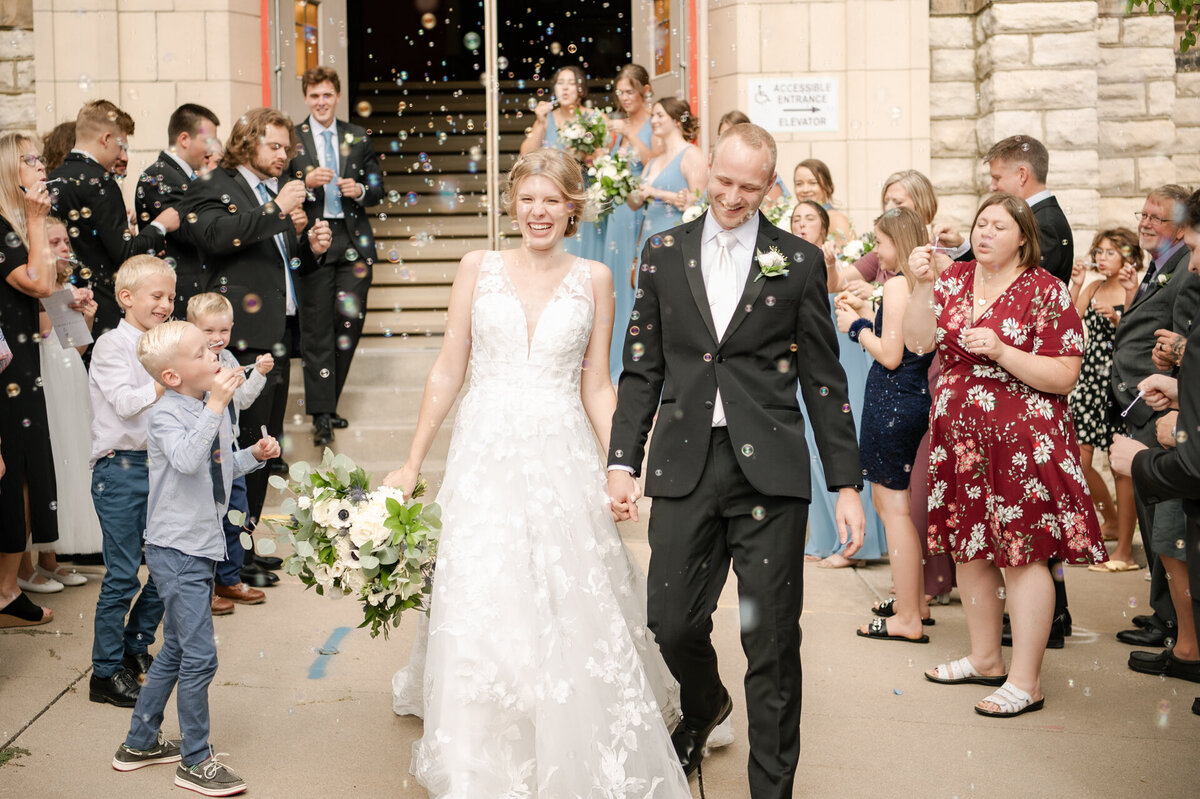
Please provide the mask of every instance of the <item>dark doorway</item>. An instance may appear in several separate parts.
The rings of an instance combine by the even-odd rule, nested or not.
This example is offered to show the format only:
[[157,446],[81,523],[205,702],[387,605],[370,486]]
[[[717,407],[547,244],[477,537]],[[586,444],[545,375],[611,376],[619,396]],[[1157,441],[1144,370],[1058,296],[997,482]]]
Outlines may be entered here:
[[[477,0],[348,0],[348,28],[352,33],[349,70],[350,85],[393,80],[447,82],[477,81],[484,68],[482,3]],[[609,80],[631,59],[630,8],[629,0],[575,0],[567,5],[559,0],[502,0],[499,5],[499,48],[501,80],[547,80],[560,65],[579,64],[592,80]]]

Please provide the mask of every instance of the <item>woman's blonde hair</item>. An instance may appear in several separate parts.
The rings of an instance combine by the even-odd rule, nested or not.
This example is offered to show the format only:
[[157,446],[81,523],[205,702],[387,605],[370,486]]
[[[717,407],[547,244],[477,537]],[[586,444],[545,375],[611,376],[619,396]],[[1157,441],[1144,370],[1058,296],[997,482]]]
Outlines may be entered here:
[[931,224],[936,214],[938,207],[936,192],[930,180],[921,172],[909,169],[894,173],[886,179],[881,192],[881,204],[885,203],[887,191],[892,185],[900,184],[912,198],[916,210],[926,225]]
[[1019,266],[1026,268],[1040,265],[1041,256],[1040,245],[1040,232],[1032,212],[1024,200],[1014,195],[1001,192],[989,196],[981,203],[971,226],[973,231],[982,212],[992,205],[1000,205],[1007,211],[1017,224],[1019,231],[1026,241],[1018,249]]
[[162,383],[162,372],[171,367],[176,357],[179,344],[189,328],[195,328],[190,322],[172,320],[155,326],[143,333],[138,340],[136,351],[137,359],[156,382]]
[[521,181],[538,174],[551,180],[567,200],[570,211],[565,237],[573,236],[577,231],[586,207],[586,194],[582,171],[577,161],[562,150],[551,148],[542,148],[520,157],[508,174],[501,199],[504,210],[511,217],[515,216],[516,193]]
[[114,279],[114,294],[118,296],[118,304],[120,292],[126,290],[134,294],[151,277],[155,275],[169,275],[174,282],[176,272],[162,259],[146,254],[140,254],[127,259],[119,268]]
[[0,134],[0,214],[9,224],[26,247],[29,242],[24,200],[24,194],[20,180],[20,160],[25,148],[37,141],[33,133],[17,131]]
[[896,251],[898,271],[905,277],[910,291],[915,287],[915,279],[908,266],[908,256],[915,249],[928,243],[928,234],[925,224],[917,212],[910,208],[901,206],[887,210],[874,220],[874,226],[892,241]]
[[[57,273],[57,282],[61,284],[68,282],[75,269],[75,263],[71,261],[63,259],[56,259]],[[45,222],[45,228],[47,236],[47,240],[49,240],[51,229],[55,227],[62,227],[67,231],[67,226],[65,222],[57,217],[51,215],[46,217]]]
[[224,314],[233,316],[233,307],[229,300],[222,294],[214,292],[207,292],[192,296],[188,301],[186,309],[187,321],[195,323],[201,318],[205,316]]

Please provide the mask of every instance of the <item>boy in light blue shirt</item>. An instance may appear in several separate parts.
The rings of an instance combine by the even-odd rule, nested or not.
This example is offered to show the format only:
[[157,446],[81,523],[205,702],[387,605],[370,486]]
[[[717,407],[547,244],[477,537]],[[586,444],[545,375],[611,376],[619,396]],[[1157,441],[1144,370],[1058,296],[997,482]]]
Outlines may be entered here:
[[[149,468],[149,495],[145,539],[146,561],[164,604],[163,645],[138,696],[128,736],[113,758],[113,767],[125,772],[153,764],[180,761],[174,784],[211,796],[226,796],[245,791],[245,782],[213,755],[209,743],[208,687],[217,669],[217,660],[210,607],[215,565],[227,557],[221,519],[226,512],[233,479],[261,467],[266,460],[279,454],[278,442],[267,436],[249,449],[234,451],[229,405],[241,380],[240,371],[222,368],[201,330],[187,322],[168,322],[151,329],[138,340],[137,359],[165,390],[147,419],[147,449]],[[182,742],[167,741],[160,732],[165,705],[175,684]]]

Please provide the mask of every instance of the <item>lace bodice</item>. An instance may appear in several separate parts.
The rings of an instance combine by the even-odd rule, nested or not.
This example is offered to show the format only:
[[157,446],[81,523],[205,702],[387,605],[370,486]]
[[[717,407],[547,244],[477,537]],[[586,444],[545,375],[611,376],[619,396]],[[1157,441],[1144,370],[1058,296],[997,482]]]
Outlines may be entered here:
[[583,361],[593,325],[594,307],[587,260],[576,259],[546,305],[540,310],[529,306],[519,294],[500,253],[489,250],[482,261],[472,303],[472,345],[469,394],[504,395],[529,398],[529,392],[563,394],[578,399]]

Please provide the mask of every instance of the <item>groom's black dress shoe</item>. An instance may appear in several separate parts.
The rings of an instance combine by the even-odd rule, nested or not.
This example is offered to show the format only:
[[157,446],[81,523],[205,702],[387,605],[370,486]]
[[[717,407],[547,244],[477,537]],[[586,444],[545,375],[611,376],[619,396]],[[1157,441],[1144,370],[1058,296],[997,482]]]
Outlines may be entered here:
[[319,414],[314,417],[313,428],[313,444],[317,447],[322,447],[331,443],[334,439],[332,418],[330,414]]
[[331,424],[334,429],[346,429],[348,426],[348,420],[336,413],[332,413],[331,416]]
[[726,719],[732,711],[732,699],[727,693],[716,717],[707,724],[699,727],[694,727],[684,718],[671,736],[675,750],[687,777],[696,772],[703,757],[706,743],[714,728]]
[[1116,633],[1117,640],[1134,646],[1157,647],[1164,646],[1168,633],[1160,627],[1147,626],[1140,629],[1123,630]]

